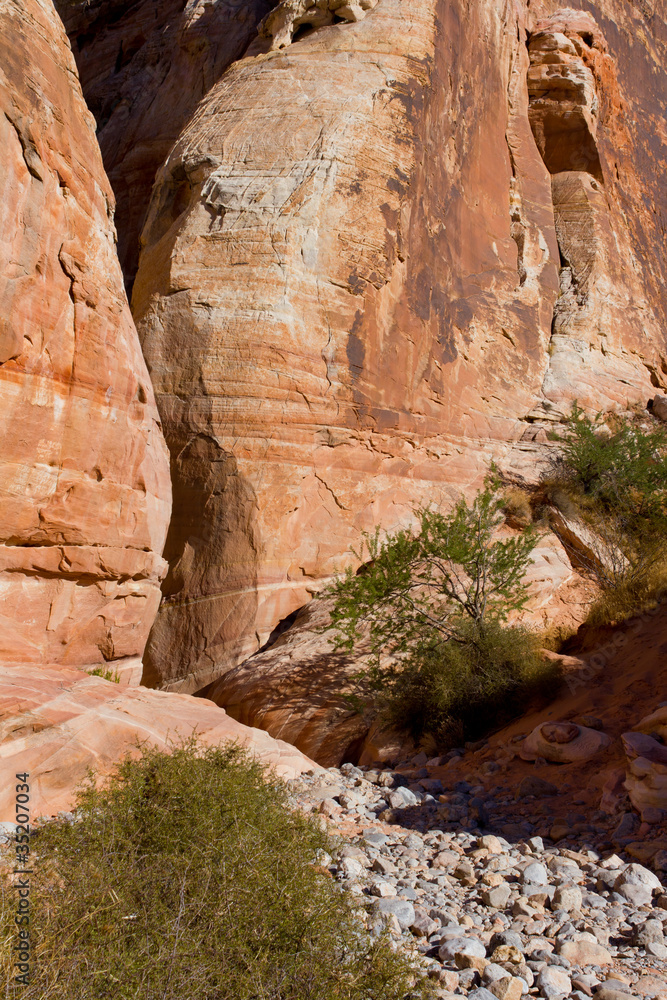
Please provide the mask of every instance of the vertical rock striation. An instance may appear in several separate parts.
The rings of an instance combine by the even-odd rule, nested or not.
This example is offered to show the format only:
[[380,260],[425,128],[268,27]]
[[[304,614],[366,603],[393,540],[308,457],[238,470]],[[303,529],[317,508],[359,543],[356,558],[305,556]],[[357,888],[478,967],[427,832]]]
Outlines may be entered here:
[[529,39],[530,68],[528,73],[529,117],[536,141],[551,178],[556,233],[560,255],[560,295],[554,311],[549,367],[537,413],[561,415],[576,397],[587,408],[624,404],[630,395],[640,394],[646,384],[646,365],[650,369],[663,338],[659,297],[650,302],[650,279],[634,249],[623,204],[634,198],[633,215],[641,209],[640,179],[635,172],[635,153],[641,138],[629,125],[626,107],[619,90],[615,61],[595,20],[589,13],[565,10],[537,23]]
[[80,666],[111,662],[117,669],[137,664],[158,604],[165,565],[161,557],[170,508],[168,461],[152,390],[125,294],[116,254],[112,196],[95,139],[94,122],[84,103],[67,37],[50,0],[6,0],[0,6],[0,393],[0,660]]

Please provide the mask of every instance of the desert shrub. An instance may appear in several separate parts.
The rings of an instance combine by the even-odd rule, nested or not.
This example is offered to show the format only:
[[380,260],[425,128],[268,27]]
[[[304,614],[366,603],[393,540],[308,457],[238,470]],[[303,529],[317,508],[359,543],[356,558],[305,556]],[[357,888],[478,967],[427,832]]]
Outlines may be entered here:
[[592,611],[592,616],[598,621],[632,613],[645,603],[666,578],[667,558],[667,430],[661,425],[649,425],[634,418],[613,414],[588,416],[575,403],[551,466],[535,495],[548,506],[559,508],[567,517],[579,517],[593,532],[588,560],[579,553],[579,559],[596,578],[603,592]]
[[564,644],[576,634],[577,629],[571,625],[563,624],[557,624],[553,622],[545,625],[540,631],[539,638],[540,646],[545,649],[558,653],[562,651]]
[[251,1000],[401,1000],[410,989],[411,972],[405,960],[394,954],[382,939],[371,941],[353,910],[351,898],[313,864],[320,850],[332,851],[332,844],[313,819],[287,809],[287,787],[236,746],[203,748],[191,740],[169,752],[145,748],[140,759],[124,759],[113,779],[98,789],[90,779],[78,798],[78,823],[49,822],[34,840],[31,904],[32,943],[36,957],[30,986],[13,985],[11,962],[15,898],[4,879],[1,884],[3,997],[25,1000]]
[[513,526],[522,528],[527,526],[532,523],[533,517],[530,494],[527,490],[514,486],[509,486],[504,489],[502,494],[503,502],[503,509],[507,522]]
[[532,526],[514,537],[498,538],[497,530],[505,519],[506,500],[499,482],[491,477],[470,504],[462,498],[450,514],[429,508],[416,511],[420,530],[395,532],[380,542],[379,532],[365,538],[370,559],[357,575],[350,570],[325,592],[334,598],[331,624],[338,632],[334,645],[351,651],[367,635],[374,658],[370,666],[357,674],[356,707],[370,707],[419,738],[437,739],[442,745],[460,742],[461,734],[481,733],[519,712],[530,687],[529,678],[538,671],[535,639],[528,630],[506,625],[511,614],[523,608],[528,597],[524,577],[538,536]]
[[637,572],[619,580],[616,585],[603,588],[591,606],[586,620],[588,625],[601,626],[626,620],[635,615],[651,611],[667,599],[667,562],[664,558],[657,560],[643,572]]
[[537,486],[532,489],[530,499],[532,514],[534,523],[546,526],[549,522],[549,513],[552,509],[556,509],[567,518],[577,517],[581,509],[581,497],[573,482],[567,478],[557,474],[552,476],[544,475]]
[[666,513],[667,465],[667,430],[661,425],[645,426],[631,418],[624,418],[616,414],[589,416],[582,411],[575,402],[552,466],[554,472],[576,489],[578,495],[592,498],[602,510],[611,513],[623,512],[629,523],[636,519],[664,518]]
[[455,746],[469,740],[475,740],[507,723],[533,703],[554,696],[559,688],[561,676],[558,666],[543,660],[539,653],[540,645],[536,634],[520,626],[505,627],[493,621],[482,630],[472,622],[467,626],[465,641],[448,641],[412,654],[393,678],[381,688],[386,715],[395,725],[410,731],[414,738],[432,737],[436,746]]
[[[523,579],[538,535],[531,529],[511,538],[497,538],[497,530],[504,520],[504,502],[499,481],[490,479],[470,504],[462,497],[450,514],[432,508],[416,510],[419,531],[401,530],[380,541],[380,532],[364,536],[369,558],[362,571],[355,574],[351,568],[323,593],[334,600],[330,627],[337,629],[336,647],[351,651],[367,629],[373,651],[377,657],[384,653],[406,653],[430,647],[455,636],[472,621],[483,630],[487,622],[505,622],[511,613],[524,607],[528,594]],[[363,553],[353,552],[363,562]]]

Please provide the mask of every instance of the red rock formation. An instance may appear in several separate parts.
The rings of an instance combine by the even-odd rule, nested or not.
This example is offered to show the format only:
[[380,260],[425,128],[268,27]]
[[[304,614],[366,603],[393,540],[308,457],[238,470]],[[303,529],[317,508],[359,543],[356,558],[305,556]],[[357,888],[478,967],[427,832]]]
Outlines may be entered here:
[[70,36],[86,100],[98,123],[98,136],[105,167],[116,197],[120,260],[129,289],[136,273],[140,235],[156,173],[198,103],[232,61],[241,56],[261,20],[273,4],[267,0],[147,0],[55,0]]
[[165,565],[161,557],[170,508],[167,454],[158,423],[153,393],[125,295],[115,248],[112,196],[95,139],[94,122],[84,103],[66,34],[49,0],[11,0],[0,7],[0,296],[2,303],[0,336],[0,658],[11,662],[87,665],[113,661],[115,668],[136,667],[158,604]]
[[283,48],[292,43],[300,32],[303,36],[304,28],[309,30],[341,22],[356,22],[362,20],[368,12],[377,5],[378,0],[281,0],[262,22],[258,30],[259,37],[270,40],[269,50]]
[[[159,173],[147,221],[133,304],[171,450],[176,503],[166,551],[171,568],[147,654],[147,681],[192,690],[222,675],[264,642],[276,623],[304,604],[323,579],[340,567],[362,528],[405,523],[415,502],[428,498],[448,502],[454,490],[474,487],[492,455],[533,476],[545,427],[577,398],[597,409],[647,399],[652,385],[662,385],[667,322],[660,221],[667,213],[667,198],[662,181],[666,138],[661,122],[660,86],[665,83],[664,22],[616,0],[599,0],[599,23],[550,3],[508,6],[497,1],[466,7],[457,0],[382,0],[357,23],[331,24],[293,36],[292,44],[273,52],[261,38],[209,91]],[[648,40],[639,53],[632,40],[640,29]]]
[[94,767],[101,775],[109,773],[120,758],[142,741],[162,747],[194,733],[207,746],[230,740],[248,747],[261,762],[274,768],[279,777],[290,778],[316,766],[290,745],[271,738],[267,733],[245,727],[229,717],[223,710],[203,699],[137,688],[120,688],[115,683],[58,665],[27,669],[19,665],[1,665],[0,680],[0,823],[15,820],[15,774],[19,771],[30,772],[31,816],[52,815],[72,807],[75,787],[86,777],[87,770]]
[[[637,214],[641,201],[640,179],[632,163],[641,140],[637,127],[631,129],[626,107],[618,87],[615,61],[596,22],[590,14],[566,10],[537,23],[528,44],[531,66],[528,73],[529,117],[540,152],[551,176],[555,224],[561,260],[560,295],[555,307],[549,362],[542,398],[535,412],[547,415],[569,406],[573,396],[590,409],[626,403],[629,385],[641,392],[647,381],[642,362],[650,369],[657,364],[656,348],[663,345],[664,304],[659,296],[652,298],[650,271],[642,265],[625,219],[625,205],[634,200],[633,216]],[[650,221],[643,212],[642,224]]]
[[[149,655],[150,680],[202,685],[256,648],[279,620],[306,602],[320,577],[335,570],[360,528],[406,519],[417,499],[477,480],[493,451],[516,435],[517,415],[530,409],[542,382],[557,275],[549,179],[529,131],[525,82],[528,55],[496,10],[480,7],[464,30],[451,9],[432,1],[416,8],[386,0],[358,23],[323,28],[277,52],[245,59],[230,69],[208,95],[160,173],[144,235],[146,245],[134,292],[134,306],[172,451],[177,506],[166,550],[171,569]],[[524,233],[522,285],[506,202],[511,185]],[[523,169],[513,181],[508,141]],[[524,62],[522,74],[510,75],[511,59]],[[489,36],[482,53],[474,39]]]

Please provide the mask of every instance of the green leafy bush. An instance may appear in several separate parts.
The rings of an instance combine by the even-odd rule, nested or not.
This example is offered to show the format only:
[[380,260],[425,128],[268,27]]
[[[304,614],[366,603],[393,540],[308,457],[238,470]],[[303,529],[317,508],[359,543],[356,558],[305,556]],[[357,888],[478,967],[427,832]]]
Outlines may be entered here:
[[633,613],[651,601],[651,595],[665,582],[667,566],[667,430],[663,426],[613,414],[588,416],[575,403],[550,468],[536,494],[560,509],[566,516],[580,519],[593,531],[594,537],[589,558],[578,553],[579,560],[595,576],[604,592],[591,612],[596,624]]
[[410,731],[415,738],[430,737],[434,746],[455,746],[469,740],[475,740],[510,721],[537,700],[542,701],[556,695],[561,679],[560,670],[551,661],[545,662],[540,655],[540,644],[536,634],[520,626],[506,627],[497,622],[489,622],[483,630],[471,622],[465,630],[465,641],[449,641],[413,654],[391,678],[385,677],[381,689],[387,718],[396,725]]
[[[380,540],[379,528],[372,536],[364,535],[369,560],[356,575],[351,568],[324,593],[335,600],[330,623],[338,632],[336,647],[352,651],[367,629],[374,654],[411,652],[435,646],[466,631],[469,621],[477,624],[482,631],[487,622],[502,622],[526,604],[527,590],[523,580],[538,535],[532,528],[514,537],[498,539],[495,533],[504,520],[505,501],[498,482],[490,479],[470,504],[462,497],[449,515],[432,508],[415,511],[419,521],[419,533],[403,529]],[[364,552],[353,554],[362,562]]]
[[330,627],[337,629],[336,647],[351,651],[368,635],[373,658],[371,666],[357,674],[356,708],[372,706],[392,723],[411,731],[416,738],[429,737],[430,744],[452,745],[481,734],[519,713],[535,688],[535,678],[556,677],[556,668],[541,665],[534,636],[526,629],[506,626],[510,615],[524,607],[528,596],[524,578],[538,535],[532,527],[515,536],[499,538],[498,529],[505,519],[507,499],[498,480],[491,478],[470,504],[463,497],[449,515],[433,509],[418,510],[419,532],[401,530],[380,540],[379,532],[365,538],[370,559],[355,576],[351,569],[325,592],[334,599]]
[[552,468],[575,488],[581,498],[590,497],[606,512],[614,513],[623,512],[628,519],[664,518],[666,513],[667,467],[667,430],[661,425],[645,426],[631,418],[599,413],[594,417],[589,416],[574,403]]
[[[306,1000],[402,1000],[410,991],[411,971],[405,960],[394,954],[383,940],[373,942],[363,929],[349,897],[312,864],[319,851],[333,848],[313,818],[287,810],[287,788],[236,746],[203,748],[191,740],[169,753],[147,748],[140,759],[125,759],[114,778],[98,789],[90,780],[79,796],[78,823],[49,822],[34,840],[31,910],[32,944],[37,957],[30,986],[12,984],[11,952],[15,898],[5,879],[1,883],[3,997],[28,1000]],[[410,995],[423,996],[419,986]]]

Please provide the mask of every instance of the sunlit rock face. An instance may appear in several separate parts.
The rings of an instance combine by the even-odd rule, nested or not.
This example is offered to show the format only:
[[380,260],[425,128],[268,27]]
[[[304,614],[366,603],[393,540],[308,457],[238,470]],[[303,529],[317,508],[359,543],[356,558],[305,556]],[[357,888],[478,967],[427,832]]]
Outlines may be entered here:
[[551,176],[554,217],[560,257],[560,295],[555,305],[549,363],[543,395],[535,413],[563,412],[576,397],[586,407],[623,406],[634,391],[641,393],[651,368],[657,366],[656,350],[662,343],[661,313],[664,303],[653,299],[650,278],[633,243],[626,205],[633,198],[633,216],[642,210],[641,181],[631,157],[642,137],[632,126],[618,83],[616,62],[595,19],[590,14],[565,9],[537,23],[529,38],[530,68],[528,72],[529,118],[540,153]]
[[50,0],[9,0],[0,6],[0,411],[0,659],[13,662],[82,665],[109,663],[116,669],[135,669],[160,600],[160,582],[167,567],[161,557],[170,511],[169,466],[152,389],[125,294],[115,246],[113,199],[96,142],[94,122],[85,105],[67,37]]
[[576,400],[596,410],[645,400],[664,384],[665,301],[661,226],[667,215],[662,177],[666,139],[660,116],[660,80],[665,85],[665,24],[615,0],[586,5],[586,12],[558,11],[556,4],[507,5],[492,0],[468,8],[456,0],[381,0],[359,20],[334,18],[290,28],[282,49],[268,27],[208,91],[156,176],[132,304],[170,449],[175,503],[165,554],[170,566],[145,662],[146,682],[191,691],[222,677],[215,694],[224,705],[224,674],[252,653],[344,563],[363,530],[409,523],[415,503],[443,502],[479,484],[491,459],[534,477],[550,424]]
[[[280,620],[307,602],[324,577],[340,567],[361,529],[409,520],[414,503],[478,481],[493,453],[502,453],[523,430],[516,418],[531,409],[542,383],[559,276],[549,176],[533,140],[527,115],[527,50],[499,6],[481,6],[464,27],[454,7],[433,1],[414,7],[397,0],[383,0],[361,21],[322,27],[278,51],[250,56],[233,66],[209,92],[157,177],[132,301],[170,446],[177,507],[166,550],[171,568],[147,660],[147,678],[156,683],[201,686],[256,649]],[[522,280],[508,203],[510,192],[523,229]]]

